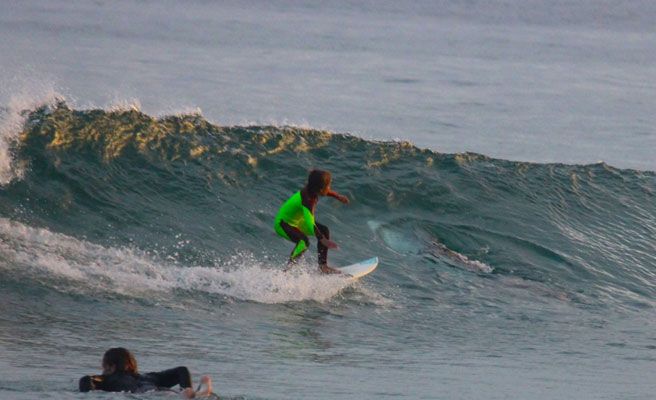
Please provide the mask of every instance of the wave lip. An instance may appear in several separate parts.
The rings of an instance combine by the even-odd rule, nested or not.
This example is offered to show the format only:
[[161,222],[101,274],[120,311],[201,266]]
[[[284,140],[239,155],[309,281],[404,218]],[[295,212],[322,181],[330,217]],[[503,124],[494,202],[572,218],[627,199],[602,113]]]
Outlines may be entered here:
[[7,184],[16,179],[22,179],[25,172],[25,165],[17,158],[18,148],[20,141],[20,135],[24,128],[25,124],[33,114],[33,111],[41,108],[54,109],[57,103],[63,102],[63,97],[51,87],[47,88],[40,87],[29,90],[26,87],[17,94],[10,97],[5,107],[0,107],[0,187]]

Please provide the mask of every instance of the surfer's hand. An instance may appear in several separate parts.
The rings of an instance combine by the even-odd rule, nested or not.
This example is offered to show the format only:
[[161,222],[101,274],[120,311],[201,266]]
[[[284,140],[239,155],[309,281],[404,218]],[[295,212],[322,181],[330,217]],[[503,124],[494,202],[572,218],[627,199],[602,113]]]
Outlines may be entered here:
[[338,249],[338,247],[336,243],[326,238],[321,238],[320,240],[321,244],[328,248],[329,249]]
[[337,199],[344,204],[349,204],[349,198],[343,195],[339,195],[339,197]]

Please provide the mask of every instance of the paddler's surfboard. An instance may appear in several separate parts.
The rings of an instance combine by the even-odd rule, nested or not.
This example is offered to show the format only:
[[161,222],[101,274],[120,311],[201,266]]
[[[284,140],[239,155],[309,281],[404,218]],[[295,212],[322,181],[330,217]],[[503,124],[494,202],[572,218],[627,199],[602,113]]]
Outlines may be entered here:
[[359,262],[358,263],[342,267],[336,269],[340,270],[344,274],[348,275],[353,278],[359,278],[364,276],[374,271],[378,265],[379,261],[377,257],[375,257],[370,259]]

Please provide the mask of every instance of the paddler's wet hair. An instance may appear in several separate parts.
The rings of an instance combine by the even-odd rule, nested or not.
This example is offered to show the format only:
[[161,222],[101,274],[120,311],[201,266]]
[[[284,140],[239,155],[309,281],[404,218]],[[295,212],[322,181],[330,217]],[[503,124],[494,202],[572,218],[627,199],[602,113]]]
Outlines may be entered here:
[[115,371],[121,373],[126,373],[134,375],[138,374],[137,362],[133,354],[125,348],[111,348],[106,351],[103,357],[103,364],[106,365],[115,367]]
[[309,175],[306,188],[310,195],[314,196],[318,195],[326,188],[330,185],[331,181],[331,176],[330,172],[319,170],[312,170]]

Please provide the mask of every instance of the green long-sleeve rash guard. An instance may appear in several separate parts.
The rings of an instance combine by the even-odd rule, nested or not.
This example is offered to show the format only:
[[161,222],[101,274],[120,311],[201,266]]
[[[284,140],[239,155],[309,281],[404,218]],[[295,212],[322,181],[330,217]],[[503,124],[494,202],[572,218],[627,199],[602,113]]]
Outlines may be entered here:
[[276,226],[276,230],[280,229],[279,226],[281,220],[292,226],[296,227],[302,231],[306,235],[311,236],[315,236],[315,220],[312,211],[303,205],[301,193],[299,190],[287,200],[281,207],[275,219]]

